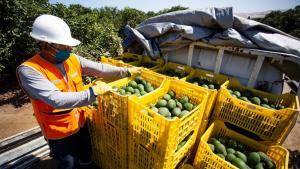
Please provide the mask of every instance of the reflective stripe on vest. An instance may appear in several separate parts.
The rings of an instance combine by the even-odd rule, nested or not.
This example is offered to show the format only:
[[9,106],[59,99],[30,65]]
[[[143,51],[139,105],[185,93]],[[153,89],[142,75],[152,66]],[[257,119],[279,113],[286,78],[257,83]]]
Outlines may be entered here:
[[[84,124],[85,119],[84,116],[84,110],[80,108],[69,109],[56,109],[44,102],[40,100],[34,99],[30,99],[34,110],[35,116],[43,132],[44,136],[48,139],[59,139],[64,138],[73,134],[77,132]],[[32,68],[39,72],[62,92],[74,92],[83,90],[82,76],[82,72],[80,63],[77,57],[73,54],[63,63],[67,75],[67,79],[64,79],[64,76],[56,66],[42,58],[38,53],[34,56],[22,64]]]

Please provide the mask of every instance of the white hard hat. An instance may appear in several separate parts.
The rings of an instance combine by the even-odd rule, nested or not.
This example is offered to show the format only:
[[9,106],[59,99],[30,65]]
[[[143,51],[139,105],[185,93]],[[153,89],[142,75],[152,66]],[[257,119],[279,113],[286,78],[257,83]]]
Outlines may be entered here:
[[44,14],[36,18],[33,24],[32,31],[30,34],[30,36],[37,40],[46,42],[51,43],[60,44],[70,46],[75,46],[81,43],[79,40],[72,38],[69,26],[60,18],[52,15],[48,15]]

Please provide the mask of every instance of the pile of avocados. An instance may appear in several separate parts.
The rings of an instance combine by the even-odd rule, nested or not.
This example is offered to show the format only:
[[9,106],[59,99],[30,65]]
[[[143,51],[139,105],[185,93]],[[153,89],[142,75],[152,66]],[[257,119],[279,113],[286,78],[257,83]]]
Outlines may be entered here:
[[208,142],[208,144],[211,150],[217,155],[221,158],[232,164],[238,168],[243,169],[274,169],[276,168],[275,164],[271,158],[263,152],[249,151],[246,150],[246,146],[243,144],[231,138],[227,137],[219,137],[218,139],[214,138],[210,138]]
[[193,84],[199,86],[209,89],[217,89],[217,91],[220,87],[221,86],[217,83],[209,81],[209,80],[197,77],[193,77],[195,78],[192,78],[186,81],[188,81],[188,82]]
[[[126,96],[132,95],[136,95],[138,97],[142,96],[153,91],[156,88],[149,82],[148,82],[141,77],[142,76],[138,76],[133,80],[129,81],[129,83],[127,85],[123,86],[120,88],[118,88],[118,93],[121,95],[128,95]],[[115,88],[114,86],[113,88]]]
[[249,90],[245,90],[241,92],[242,91],[231,89],[227,89],[232,96],[241,100],[258,105],[266,108],[276,110],[282,109],[286,108],[284,106],[280,104],[276,105],[270,102],[269,102],[268,98],[263,98],[258,96],[254,96],[252,92]]
[[188,75],[188,74],[187,72],[183,72],[182,70],[166,69],[164,70],[158,71],[158,73],[163,74],[167,76],[174,77],[182,78]]
[[154,104],[150,105],[150,109],[151,109],[155,112],[159,113],[160,114],[166,118],[171,119],[175,117],[181,118],[182,117],[187,114],[195,108],[196,108],[196,105],[190,101],[189,97],[185,96],[179,97],[181,98],[176,98],[176,95],[173,90],[172,92],[171,90],[158,100],[156,104]]

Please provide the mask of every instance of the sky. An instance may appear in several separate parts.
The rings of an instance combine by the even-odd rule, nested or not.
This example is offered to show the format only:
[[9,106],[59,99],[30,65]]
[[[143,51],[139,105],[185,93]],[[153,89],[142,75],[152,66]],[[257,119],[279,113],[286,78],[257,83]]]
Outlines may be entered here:
[[163,9],[178,5],[192,9],[198,9],[210,7],[229,7],[229,6],[233,7],[233,13],[239,13],[260,12],[270,10],[283,10],[293,8],[298,5],[300,5],[300,0],[49,0],[50,3],[53,4],[58,2],[66,5],[73,4],[80,4],[86,7],[98,8],[106,6],[113,7],[117,7],[118,9],[122,9],[125,7],[129,7],[144,11],[145,12],[152,11],[157,12]]

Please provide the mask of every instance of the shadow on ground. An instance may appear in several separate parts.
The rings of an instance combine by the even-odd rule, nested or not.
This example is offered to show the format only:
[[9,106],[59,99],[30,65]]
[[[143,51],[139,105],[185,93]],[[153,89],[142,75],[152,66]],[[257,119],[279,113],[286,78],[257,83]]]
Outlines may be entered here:
[[289,169],[300,169],[300,152],[297,150],[293,151],[289,150]]
[[22,106],[30,101],[28,97],[26,95],[22,90],[19,85],[17,79],[13,77],[9,78],[3,79],[0,79],[0,106],[7,104],[11,104],[15,107],[17,108]]

